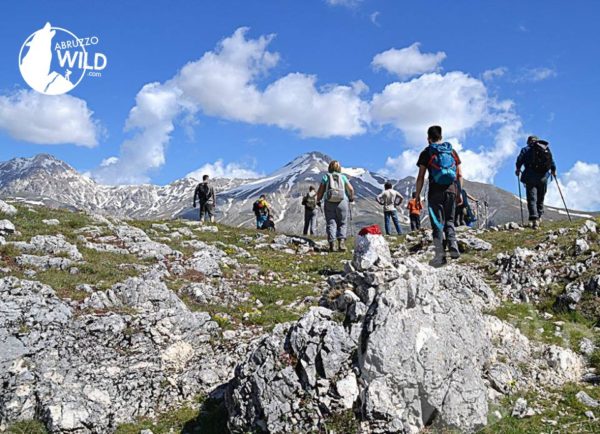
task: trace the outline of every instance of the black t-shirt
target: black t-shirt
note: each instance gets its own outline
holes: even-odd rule
[[[438,184],[433,181],[433,177],[429,173],[429,193],[436,193],[445,192],[447,191],[451,193],[457,194],[457,190],[455,182],[449,185]],[[417,166],[423,166],[427,168],[431,157],[427,146],[420,154],[417,162]],[[454,149],[452,152],[458,166],[462,162]]]

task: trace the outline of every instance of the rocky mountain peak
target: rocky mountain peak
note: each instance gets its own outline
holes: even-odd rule
[[[68,164],[48,154],[39,154],[29,158],[17,158],[0,163],[0,198],[22,197],[43,202],[49,205],[74,208],[97,212],[122,218],[148,219],[181,217],[197,219],[197,211],[192,208],[193,193],[197,182],[190,178],[183,178],[163,186],[153,185],[107,186],[98,184],[77,171]],[[212,179],[217,193],[217,219],[227,224],[237,226],[252,226],[251,203],[261,194],[267,194],[278,219],[278,230],[290,233],[300,233],[302,222],[301,196],[312,186],[318,185],[332,158],[320,152],[313,151],[302,154],[265,177],[254,179]],[[365,168],[343,166],[343,171],[350,179],[355,190],[357,199],[353,210],[354,224],[371,224],[381,219],[381,208],[373,198],[381,192],[387,178]],[[489,222],[496,224],[519,219],[519,204],[514,195],[491,185],[466,182],[467,190],[474,196],[489,204]],[[398,191],[406,197],[414,190],[414,179],[409,177],[398,181],[391,179]],[[546,215],[549,219],[561,219],[566,217],[550,208]],[[402,221],[406,224],[408,217],[404,209],[400,209]]]
[[[49,154],[42,153],[28,158],[15,158],[5,162],[0,163],[0,186],[13,180],[42,173],[51,173],[55,175],[60,173],[77,174],[76,170],[66,163]]]

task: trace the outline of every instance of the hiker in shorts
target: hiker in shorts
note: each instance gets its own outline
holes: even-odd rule
[[[412,191],[412,198],[408,201],[407,208],[409,212],[411,231],[419,230],[421,222],[421,212],[423,208],[420,200],[417,200],[416,192]]]
[[[310,231],[310,235],[314,235],[314,232],[316,228],[317,212],[317,194],[314,186],[310,186],[307,194],[303,196],[302,203],[304,207],[304,222],[303,235],[307,235]]]
[[[214,188],[209,182],[209,175],[203,175],[203,182],[199,183],[195,190],[193,205],[196,209],[197,199],[199,204],[199,218],[200,222],[207,221],[213,224],[215,220],[214,216],[216,200],[216,196]]]
[[[257,229],[263,229],[263,227],[268,220],[270,215],[271,215],[270,206],[266,199],[266,197],[263,193],[259,198],[253,205],[253,211],[256,217],[256,225]]]
[[[428,171],[429,178],[428,201],[428,208],[433,234],[433,241],[435,249],[435,255],[430,264],[435,267],[443,266],[446,262],[445,248],[447,247],[452,259],[458,259],[460,255],[455,233],[454,220],[458,189],[462,189],[462,181],[461,162],[458,155],[450,143],[443,141],[441,126],[431,126],[427,131],[429,145],[423,150],[419,156],[417,163],[419,170],[416,183],[416,198],[419,203],[424,184],[425,175]],[[463,200],[459,197],[459,203]]]
[[[527,146],[522,149],[516,161],[516,169],[515,173],[522,183],[525,185],[529,218],[532,227],[535,229],[539,228],[544,212],[544,201],[547,189],[547,183],[550,175],[556,177],[556,165],[551,152],[547,141],[541,140],[535,136],[529,136],[527,140]],[[521,174],[521,166],[525,167]]]
[[[349,215],[349,202],[354,202],[354,190],[352,186],[345,175],[341,173],[342,169],[338,161],[332,160],[328,167],[328,173],[323,176],[317,194],[317,203],[319,207],[323,199],[325,201],[324,210],[327,225],[326,229],[330,252],[335,251],[335,242],[337,238],[339,251],[346,251],[345,243],[347,231],[347,223]]]
[[[394,189],[391,182],[387,181],[384,185],[384,191],[377,196],[377,202],[383,206],[384,216],[384,224],[386,235],[391,235],[391,226],[390,221],[393,221],[395,229],[398,235],[402,234],[401,227],[398,218],[398,213],[396,207],[400,206],[400,205],[404,199],[401,194]]]

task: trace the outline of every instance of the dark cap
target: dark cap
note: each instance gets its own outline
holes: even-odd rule
[[[537,136],[532,136],[534,135],[530,136],[529,136],[527,140],[527,144],[531,144],[536,142],[540,140],[539,139]]]

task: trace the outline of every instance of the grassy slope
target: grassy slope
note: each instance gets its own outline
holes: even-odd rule
[[[253,250],[240,240],[245,235],[256,235],[254,231],[219,226],[219,233],[196,233],[198,239],[209,243],[220,242],[247,248],[254,258],[240,259],[242,265],[259,269],[257,280],[238,278],[233,270],[225,270],[225,275],[234,280],[236,289],[250,292],[251,300],[239,306],[199,305],[190,300],[185,300],[191,308],[208,311],[226,328],[236,327],[241,324],[263,326],[269,328],[278,323],[297,319],[304,310],[281,309],[281,301],[285,305],[308,296],[319,296],[318,288],[327,274],[341,271],[350,254],[323,255],[319,254],[291,255],[269,249]],[[84,295],[74,289],[77,283],[88,283],[103,289],[136,273],[131,269],[121,269],[118,265],[150,263],[141,261],[134,256],[100,253],[82,247],[75,232],[79,228],[93,224],[85,214],[37,207],[33,210],[18,204],[19,214],[9,218],[23,235],[9,239],[28,240],[32,235],[62,233],[71,242],[78,246],[87,264],[79,266],[80,274],[74,276],[64,271],[50,271],[37,274],[36,279],[53,286],[61,297],[79,299]],[[505,303],[492,313],[516,325],[531,339],[576,348],[582,337],[588,337],[600,342],[598,331],[593,329],[593,319],[579,314],[557,314],[551,310],[551,296],[538,306],[523,304]],[[556,392],[556,399],[552,401],[528,395],[529,402],[544,409],[543,415],[521,420],[505,417],[498,421],[491,415],[489,427],[483,433],[600,432],[600,428],[589,422],[581,405],[573,397],[582,386],[570,385]],[[216,403],[200,399],[196,402],[152,420],[140,420],[139,423],[122,425],[117,432],[121,434],[137,433],[144,428],[152,429],[155,434],[171,432],[224,433],[224,409]],[[495,283],[494,270],[488,266],[498,253],[510,251],[519,246],[532,248],[544,240],[546,231],[566,224],[551,224],[542,231],[526,230],[517,234],[513,232],[488,232],[480,237],[494,244],[493,250],[484,254],[465,254],[460,261],[480,268],[493,287]],[[357,428],[351,417],[346,414],[332,417],[329,428],[342,432],[356,432]],[[0,249],[0,267],[9,266],[15,275],[23,275],[12,259],[17,252],[6,246]],[[26,421],[13,426],[9,432],[45,432],[37,423]],[[572,249],[576,231],[572,231],[558,240],[565,250]],[[506,417],[519,394],[505,399],[498,410]],[[165,242],[189,256],[193,250],[182,246],[183,239]],[[138,221],[129,223],[152,233],[151,224],[163,222]],[[564,321],[562,338],[554,335],[556,320]],[[45,226],[40,220],[55,218],[62,223],[58,226]],[[185,283],[183,279],[173,279],[168,285],[174,289]],[[180,221],[168,221],[171,230],[186,226]],[[586,391],[592,396],[600,398],[597,388]],[[543,419],[556,420],[560,425],[553,427]],[[544,319],[542,312],[552,313],[553,319]],[[403,242],[404,236],[392,241],[392,245]],[[594,251],[600,252],[597,240],[592,245]],[[592,358],[600,365],[600,352]],[[569,226],[574,229],[582,225],[579,221]],[[165,234],[159,233],[151,237],[158,240]],[[598,269],[589,271],[587,275],[600,273]],[[257,308],[256,300],[260,300],[262,307]],[[555,291],[562,291],[563,285],[559,285]],[[230,254],[234,249],[226,249]],[[585,300],[594,303],[598,300]]]

